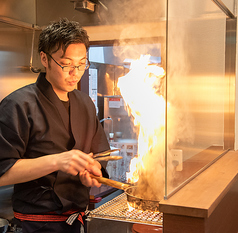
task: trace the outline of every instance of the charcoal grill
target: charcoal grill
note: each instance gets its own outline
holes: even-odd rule
[[[161,212],[149,211],[148,210],[144,211],[136,209],[130,208],[129,207],[127,202],[127,198],[125,193],[123,193],[95,209],[89,212],[88,215],[89,221],[93,218],[106,220],[123,221],[121,222],[137,223],[151,225],[162,226],[163,224],[163,215]]]

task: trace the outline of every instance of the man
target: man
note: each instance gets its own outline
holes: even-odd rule
[[[36,83],[24,87],[12,93],[1,102],[0,109],[0,186],[14,184],[13,207],[15,217],[21,220],[23,233],[34,232],[58,232],[80,232],[83,223],[84,213],[89,201],[89,186],[101,186],[98,182],[90,177],[90,173],[101,177],[104,168],[92,158],[92,154],[106,150],[110,148],[103,129],[97,118],[95,107],[89,96],[80,91],[75,89],[83,74],[89,65],[87,54],[89,43],[86,31],[81,28],[78,23],[63,19],[58,22],[54,22],[41,32],[38,49],[45,72],[40,73]]]

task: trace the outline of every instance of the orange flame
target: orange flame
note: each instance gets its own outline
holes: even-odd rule
[[[161,88],[162,79],[165,75],[164,69],[156,65],[150,65],[150,55],[142,55],[139,59],[132,62],[130,67],[130,71],[124,76],[119,78],[118,85],[125,102],[129,108],[129,112],[134,116],[134,125],[139,127],[138,142],[138,156],[131,160],[130,171],[127,175],[127,180],[133,183],[137,182],[139,180],[141,172],[151,169],[148,161],[150,156],[153,160],[153,154],[158,154],[161,150],[164,144],[165,114],[165,102]],[[163,156],[159,156],[160,161]]]

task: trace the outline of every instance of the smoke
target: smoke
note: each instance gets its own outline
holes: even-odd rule
[[[121,1],[115,0],[104,0],[103,3],[107,8],[107,10],[105,10],[101,6],[100,17],[101,23],[108,24],[129,24],[145,22],[152,22],[157,20],[165,15],[165,9],[164,5],[165,5],[164,0],[129,0],[131,1],[125,0],[119,0]]]
[[[168,144],[169,148],[173,148],[177,144],[180,142],[185,142],[190,144],[194,144],[194,124],[193,119],[190,113],[189,106],[189,101],[191,92],[186,91],[190,81],[189,78],[188,73],[190,69],[186,44],[188,44],[186,32],[187,32],[187,19],[182,18],[182,11],[173,4],[170,8],[171,12],[171,18],[176,16],[181,15],[181,17],[171,21],[168,28],[168,42],[167,61],[168,61],[167,68],[167,99],[170,104],[170,108],[168,112],[167,118],[168,134]]]
[[[137,192],[137,196],[151,200],[161,200],[165,193],[165,186],[167,185],[169,191],[174,190],[173,181],[175,172],[175,168],[172,164],[171,149],[176,149],[179,142],[186,142],[192,144],[194,140],[193,125],[193,120],[189,112],[189,108],[186,101],[189,97],[183,90],[183,84],[184,78],[189,70],[189,64],[185,49],[186,39],[186,24],[184,20],[175,19],[170,22],[168,30],[168,49],[167,53],[168,57],[166,80],[163,76],[144,69],[145,68],[141,63],[134,70],[132,66],[129,73],[119,79],[118,85],[120,89],[122,96],[129,107],[134,119],[134,124],[139,128],[138,145],[137,175],[139,175],[139,179],[136,185],[138,186]],[[135,47],[125,41],[128,38],[134,38],[142,34],[140,30],[147,30],[144,28],[139,28],[132,25],[125,28],[122,32],[120,41],[114,48],[114,55],[120,57],[135,59],[139,58],[141,54],[148,54],[151,48],[145,46],[142,50],[134,49]],[[165,137],[167,140],[167,162],[168,173],[165,175]],[[153,44],[155,50],[159,50],[161,55],[161,50],[167,45],[163,44],[161,46]],[[167,120],[165,117],[166,103],[167,105]],[[164,93],[165,85],[167,85],[167,93]],[[168,183],[165,184],[165,176],[167,176]],[[167,133],[164,129],[167,122]],[[165,31],[161,31],[161,35],[165,35]],[[165,94],[167,94],[167,103],[165,100]],[[178,9],[174,9],[176,13]]]
[[[165,174],[165,137],[167,137],[168,148],[173,148],[178,139],[178,135],[184,135],[182,140],[192,141],[192,134],[188,129],[189,119],[188,115],[184,115],[180,108],[179,101],[174,106],[175,100],[172,105],[170,102],[166,103],[163,92],[164,78],[164,69],[156,65],[149,65],[149,55],[145,56],[141,56],[141,58],[132,62],[129,72],[124,76],[119,78],[118,84],[123,98],[129,108],[134,120],[134,125],[139,129],[138,140],[138,158],[136,158],[136,170],[133,174],[129,174],[140,178],[137,182],[137,196],[150,200],[160,200],[164,197],[165,179],[165,175],[168,175],[169,184],[166,184],[170,187],[172,184],[174,168],[171,160],[170,150],[168,150],[168,174]],[[165,117],[166,105],[167,104],[167,115],[168,135],[166,135],[165,127],[166,121]]]

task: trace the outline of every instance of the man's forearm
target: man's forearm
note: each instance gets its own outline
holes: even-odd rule
[[[46,155],[38,158],[30,159],[19,159],[5,174],[0,177],[0,186],[10,185],[20,183],[31,181],[47,175],[53,172],[60,170],[71,175],[75,176],[82,171],[87,170],[91,173],[99,176],[101,173],[100,168],[101,170],[101,165],[96,161],[92,159],[91,154],[87,154],[79,150],[73,149],[74,150],[63,152],[58,154]]]
[[[47,155],[49,156],[45,156],[33,159],[21,159],[16,162],[5,174],[0,177],[0,186],[10,185],[20,183],[27,182],[36,179],[40,178],[53,172],[56,170],[56,165],[54,161],[53,156]]]

